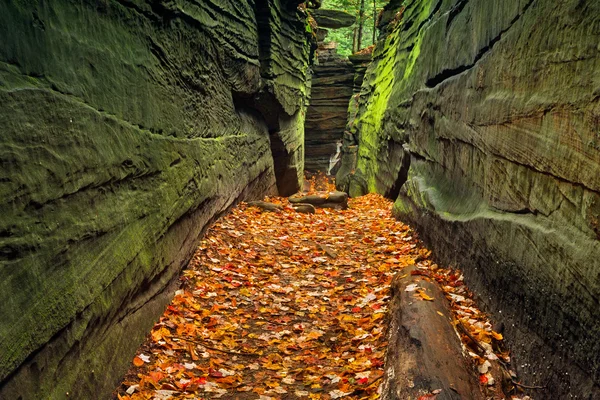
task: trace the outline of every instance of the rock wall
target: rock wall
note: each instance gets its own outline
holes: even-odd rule
[[[349,62],[347,58],[337,55],[335,43],[319,44],[318,55],[318,63],[313,68],[312,88],[310,104],[307,111],[305,130],[305,148],[306,154],[305,165],[306,171],[317,172],[328,172],[330,167],[330,158],[336,154],[338,148],[337,143],[341,140],[346,124],[348,105],[353,92],[354,70],[353,64]]]
[[[600,398],[600,133],[600,3],[594,0],[509,0],[498,2],[479,0],[410,0],[403,3],[393,0],[382,18],[383,32],[363,84],[358,117],[344,144],[346,164],[338,176],[339,185],[355,195],[374,190],[397,199],[395,211],[399,217],[414,224],[441,262],[462,268],[469,284],[487,307],[503,325],[517,363],[512,363],[524,384],[545,386],[534,393],[535,398]],[[352,141],[358,143],[357,157],[351,157]]]
[[[299,188],[303,165],[303,121],[310,85],[307,78],[313,45],[306,33],[305,15],[297,10],[298,1],[272,0],[216,0],[160,2],[146,0],[58,1],[12,1],[0,3],[0,201],[0,399],[109,398],[138,346],[164,308],[176,286],[178,272],[187,263],[204,229],[236,201],[278,191],[289,195]]]

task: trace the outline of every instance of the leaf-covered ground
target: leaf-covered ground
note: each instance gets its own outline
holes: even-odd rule
[[[183,398],[273,399],[333,399],[343,397],[359,399],[377,398],[384,367],[386,314],[391,278],[406,266],[419,263],[422,269],[437,267],[426,259],[429,252],[419,245],[411,229],[391,216],[391,203],[376,194],[350,200],[349,209],[340,211],[321,209],[315,214],[300,214],[291,209],[285,198],[268,199],[286,206],[282,212],[268,212],[242,204],[216,223],[205,236],[188,269],[182,275],[182,286],[138,353],[122,385],[116,390],[117,398],[125,400]],[[438,270],[432,277],[446,286],[448,299],[454,297],[455,317],[472,332],[464,340],[476,338],[482,344],[502,339],[473,305],[457,274],[450,271]],[[474,363],[485,364],[486,355],[473,351]],[[428,301],[426,294],[416,290],[415,301]],[[481,374],[482,386],[488,380]]]

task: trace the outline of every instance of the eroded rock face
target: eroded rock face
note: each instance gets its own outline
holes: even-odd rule
[[[320,43],[318,51],[318,64],[313,66],[312,88],[310,104],[307,111],[305,130],[305,142],[306,148],[305,167],[307,171],[315,172],[319,171],[327,172],[331,169],[330,160],[336,153],[346,125],[348,105],[353,91],[353,84],[355,71],[352,63],[348,59],[337,54],[335,43]]]
[[[3,2],[0,6],[0,164],[0,299],[0,398],[86,398],[108,398],[138,346],[172,296],[178,271],[187,263],[205,227],[239,199],[254,198],[277,191],[288,195],[298,190],[303,167],[303,126],[311,45],[306,35],[304,16],[296,10],[298,2],[279,0],[158,2],[137,0],[90,2]]]
[[[352,195],[374,190],[397,198],[395,213],[415,225],[441,261],[463,268],[469,284],[505,327],[522,381],[546,387],[534,395],[546,398],[600,398],[600,245],[599,238],[600,188],[600,3],[593,1],[508,0],[504,1],[407,1],[402,14],[399,1],[393,1],[384,18],[385,34],[376,49],[363,86],[358,116],[346,143],[358,142],[357,157],[345,156],[348,165],[339,180]]]
[[[317,9],[315,10],[311,10],[311,14],[319,26],[323,28],[330,28],[334,29],[352,26],[356,21],[356,17],[350,14],[343,11],[330,9]]]

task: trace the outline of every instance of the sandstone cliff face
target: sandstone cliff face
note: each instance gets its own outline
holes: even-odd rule
[[[346,124],[348,104],[353,92],[354,66],[344,57],[337,55],[335,47],[320,44],[318,52],[318,64],[313,67],[312,87],[310,104],[307,111],[305,130],[305,141],[306,149],[305,167],[307,171],[315,172],[319,171],[328,172],[330,167],[330,157],[335,155]]]
[[[177,273],[187,263],[205,226],[235,202],[278,190],[286,195],[298,189],[303,167],[303,121],[308,90],[307,77],[311,49],[303,15],[297,11],[298,2],[281,0],[155,2],[142,0],[6,2],[0,4],[0,206],[0,398],[105,398],[109,397],[136,349],[173,293]]]
[[[411,0],[403,8],[394,0],[384,17],[385,36],[378,45],[363,85],[359,114],[344,148],[350,152],[354,141],[358,142],[358,157],[344,156],[347,163],[357,158],[356,164],[344,168],[338,182],[353,194],[375,191],[397,198],[395,211],[399,217],[414,224],[435,252],[439,260],[463,268],[468,281],[498,321],[502,321],[518,364],[515,366],[524,382],[547,387],[535,394],[544,398],[600,398],[600,369],[600,172],[600,3],[593,0],[539,0],[490,2],[482,0]]]

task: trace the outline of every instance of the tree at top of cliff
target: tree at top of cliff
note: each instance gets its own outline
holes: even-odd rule
[[[388,2],[388,0],[323,0],[322,4],[322,8],[341,10],[356,16],[358,22],[352,27],[331,30],[328,35],[328,40],[339,43],[338,52],[343,55],[349,55],[358,51],[374,43],[376,39],[376,30],[375,26],[378,14]]]

